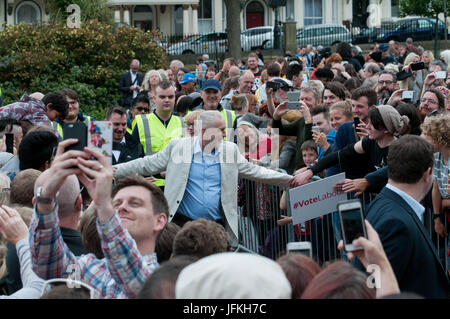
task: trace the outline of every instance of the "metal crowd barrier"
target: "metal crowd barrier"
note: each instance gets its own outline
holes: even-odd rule
[[[279,209],[283,188],[244,179],[240,179],[238,204],[239,214],[239,245],[237,251],[251,252],[265,256],[274,260],[286,253],[286,247],[289,242],[307,241],[312,243],[312,258],[321,265],[337,260],[346,259],[345,254],[340,252],[336,247],[341,237],[340,225],[337,212],[325,214],[321,217],[308,221],[304,224],[296,226],[291,223],[280,227],[277,222],[282,216],[292,216],[290,209],[284,210]],[[448,238],[441,238],[434,230],[434,223],[431,209],[427,209],[424,215],[424,224],[434,243],[443,266],[448,269],[447,251],[448,247]],[[361,196],[365,215],[372,198],[371,194],[366,193]],[[352,199],[352,194],[348,194],[348,198]]]

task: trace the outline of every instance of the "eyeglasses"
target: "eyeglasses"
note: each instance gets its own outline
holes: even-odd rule
[[[392,84],[394,82],[392,81],[386,81],[380,80],[377,82],[381,85],[385,84],[388,85]]]
[[[151,110],[149,108],[139,107],[135,108],[140,112],[148,112]]]
[[[187,122],[185,123],[187,127],[193,127],[194,125],[194,123],[192,122]]]
[[[428,102],[430,104],[436,105],[439,103],[431,99],[422,99],[421,98],[420,103],[426,103]]]
[[[62,284],[66,284],[68,289],[69,288],[82,288],[88,291],[90,296],[90,299],[99,299],[100,296],[98,294],[95,289],[91,286],[83,282],[77,280],[73,280],[69,278],[58,278],[54,279],[46,280],[43,285],[42,289],[41,296],[49,292],[53,288]]]

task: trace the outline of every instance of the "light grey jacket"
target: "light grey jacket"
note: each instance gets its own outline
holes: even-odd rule
[[[189,138],[172,139],[166,148],[156,154],[117,165],[117,170],[114,177],[119,178],[136,173],[146,176],[154,175],[166,170],[166,184],[164,193],[169,205],[169,222],[173,218],[183,198],[187,183],[194,150],[195,141],[199,138]],[[220,158],[221,174],[222,179],[221,184],[221,208],[225,216],[226,222],[226,228],[230,236],[232,245],[237,245],[238,233],[237,195],[238,185],[238,176],[247,179],[284,187],[288,187],[288,181],[292,176],[249,163],[239,152],[237,145],[231,142],[223,141],[218,149]]]

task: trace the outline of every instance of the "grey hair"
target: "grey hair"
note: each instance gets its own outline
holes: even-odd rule
[[[430,64],[430,68],[432,64],[433,65],[437,65],[440,66],[442,71],[446,71],[447,70],[447,66],[443,60],[439,59],[437,59],[433,60]]]
[[[184,68],[184,63],[182,61],[178,60],[172,60],[170,64],[171,67],[172,65],[176,67],[178,69],[182,68],[183,66]]]
[[[396,74],[392,71],[388,70],[384,70],[380,72],[379,71],[379,76],[383,75],[384,74],[388,74],[392,76],[393,78],[393,82],[395,83],[397,82],[397,78]]]
[[[142,84],[145,91],[146,89],[148,92],[149,88],[150,90],[149,79],[152,73],[157,73],[160,80],[161,81],[162,81],[162,77],[160,73],[156,70],[153,70],[153,69],[149,71],[145,74]]]
[[[166,70],[162,69],[159,69],[157,70],[159,73],[162,81],[168,81],[169,79],[168,75]]]
[[[380,72],[381,70],[379,66],[375,63],[368,63],[366,67],[367,67],[367,72],[369,72],[373,74],[374,75]]]
[[[317,80],[310,80],[307,86],[301,89],[302,92],[312,92],[316,100],[320,100],[324,89],[323,83],[321,81]],[[322,86],[319,85],[322,84]],[[320,93],[319,91],[320,89]]]
[[[215,127],[214,119],[215,120],[216,118],[223,119],[222,115],[219,111],[215,110],[209,110],[201,113],[198,117],[196,123],[196,128],[197,128],[199,132],[201,129],[205,129]]]

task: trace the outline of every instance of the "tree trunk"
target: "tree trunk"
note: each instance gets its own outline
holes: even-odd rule
[[[224,0],[226,7],[226,15],[227,27],[226,31],[228,35],[228,45],[230,56],[237,60],[241,58],[242,54],[241,43],[241,19],[240,21],[241,13],[240,0]]]

